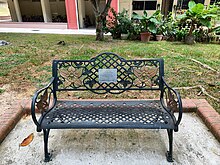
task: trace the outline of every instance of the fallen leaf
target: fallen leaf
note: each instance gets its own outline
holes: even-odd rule
[[[34,137],[34,135],[32,132],[28,137],[23,140],[22,143],[21,142],[19,146],[23,146],[22,147],[29,145],[32,141]]]
[[[197,72],[197,75],[200,76],[204,73],[202,72]]]

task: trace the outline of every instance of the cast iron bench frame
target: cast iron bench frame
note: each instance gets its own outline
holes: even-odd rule
[[[75,129],[82,128],[86,129],[93,128],[108,129],[106,128],[115,129],[119,128],[132,129],[167,129],[169,141],[169,149],[166,154],[168,162],[173,162],[173,131],[177,132],[182,116],[182,105],[181,98],[177,91],[171,88],[164,80],[164,63],[163,59],[149,59],[127,60],[113,53],[103,53],[89,60],[54,60],[52,68],[52,78],[49,84],[35,93],[32,100],[31,110],[32,118],[37,127],[37,133],[43,130],[44,138],[45,163],[51,160],[51,155],[48,151],[48,138],[50,129]],[[104,94],[108,93],[115,94],[119,94],[129,90],[136,90],[160,91],[160,100],[110,100],[73,100],[66,101],[57,99],[57,92],[74,91],[90,91],[97,94]],[[38,120],[35,114],[37,109],[42,113]],[[178,112],[178,118],[175,117],[174,112]]]

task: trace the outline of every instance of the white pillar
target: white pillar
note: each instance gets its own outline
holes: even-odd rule
[[[44,22],[52,22],[52,16],[50,6],[49,0],[41,0],[42,13],[43,13]]]
[[[174,15],[176,19],[177,9],[177,0],[174,0],[173,3],[173,7],[172,11],[174,14]]]
[[[85,18],[85,1],[78,1],[78,7],[79,11],[78,9],[79,15],[79,24],[80,28],[84,28],[84,22],[83,18]]]
[[[21,11],[20,13],[20,8],[18,0],[14,0],[14,5],[17,17],[18,22],[22,22]]]
[[[210,5],[210,0],[205,0],[204,5],[206,6]]]
[[[161,10],[162,8],[162,0],[157,0],[157,8],[158,6],[159,4],[159,9],[158,7],[157,10]]]
[[[8,0],[7,3],[8,1],[8,6],[11,18],[13,22],[17,22],[18,20],[17,19],[16,10],[15,12],[14,2],[13,4],[12,0]]]

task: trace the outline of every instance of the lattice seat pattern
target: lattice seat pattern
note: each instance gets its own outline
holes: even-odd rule
[[[143,128],[174,129],[174,123],[172,118],[170,114],[165,111],[160,104],[160,101],[155,100],[153,101],[59,101],[54,109],[45,115],[42,124],[42,128],[96,128]]]

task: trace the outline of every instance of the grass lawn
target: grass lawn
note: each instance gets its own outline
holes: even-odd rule
[[[168,83],[173,87],[187,87],[200,85],[205,89],[207,93],[218,99],[220,98],[220,44],[203,44],[187,45],[177,42],[165,42],[167,41],[158,42],[142,43],[138,41],[133,41],[113,40],[107,39],[103,42],[99,42],[95,41],[95,36],[73,35],[24,34],[0,34],[0,39],[8,41],[12,44],[11,45],[0,47],[0,94],[4,92],[1,88],[6,84],[11,84],[11,89],[20,92],[27,92],[29,97],[40,85],[47,82],[51,76],[51,61],[54,59],[87,59],[102,52],[113,52],[128,59],[143,58],[158,58],[162,57],[165,61],[165,77]],[[201,92],[201,89],[197,88],[186,90],[180,90],[181,96],[184,98],[206,98],[212,106],[220,113],[220,103]],[[192,59],[194,59],[209,66],[218,71],[219,72],[212,71],[193,61]],[[67,45],[56,45],[59,40],[64,40]]]

